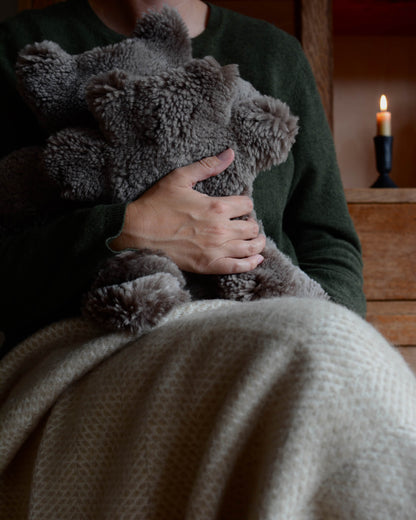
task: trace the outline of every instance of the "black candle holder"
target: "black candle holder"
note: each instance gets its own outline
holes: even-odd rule
[[[376,156],[376,166],[379,173],[379,177],[375,183],[370,187],[375,188],[396,188],[398,187],[390,177],[389,174],[392,167],[392,152],[393,136],[375,136],[374,140]]]

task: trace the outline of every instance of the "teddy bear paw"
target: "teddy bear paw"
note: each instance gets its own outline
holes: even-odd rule
[[[251,301],[275,297],[290,296],[317,298],[328,300],[330,298],[320,285],[297,267],[293,266],[288,272],[283,270],[279,273],[265,266],[259,266],[251,272],[232,275],[226,275],[219,277],[218,284],[219,296],[226,299],[230,299],[240,301]]]
[[[89,291],[84,299],[83,312],[84,316],[94,321],[109,330],[124,331],[136,334],[145,332],[151,329],[174,307],[190,300],[190,294],[182,288],[179,280],[169,273],[157,273],[118,284],[101,287]]]
[[[217,283],[218,296],[221,298],[239,301],[250,301],[257,298],[256,293],[258,289],[259,283],[252,271],[247,273],[244,273],[218,276]]]

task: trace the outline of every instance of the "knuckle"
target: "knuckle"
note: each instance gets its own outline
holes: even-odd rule
[[[251,231],[252,235],[257,236],[258,236],[260,230],[259,226],[257,222],[253,222],[251,226]]]
[[[206,169],[211,170],[215,168],[218,164],[218,159],[215,157],[207,157],[200,160],[199,161],[200,165]]]
[[[227,205],[223,200],[219,199],[212,199],[210,203],[210,211],[216,214],[220,215],[224,215],[227,211]]]
[[[258,245],[252,242],[251,241],[248,245],[247,252],[248,252],[248,256],[251,256],[257,253],[258,251]]]
[[[247,207],[248,211],[250,212],[254,210],[254,204],[253,200],[249,197],[245,196],[245,200]]]

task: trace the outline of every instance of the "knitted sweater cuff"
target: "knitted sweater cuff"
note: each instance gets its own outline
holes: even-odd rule
[[[121,203],[105,206],[103,206],[103,210],[105,213],[105,228],[107,236],[105,243],[109,251],[115,253],[116,251],[112,250],[110,246],[111,241],[120,235],[121,232],[124,225],[125,218],[127,205],[126,203]]]

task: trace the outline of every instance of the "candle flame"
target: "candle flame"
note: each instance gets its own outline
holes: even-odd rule
[[[385,95],[383,94],[380,98],[380,110],[382,111],[386,111],[387,109],[387,99]]]

